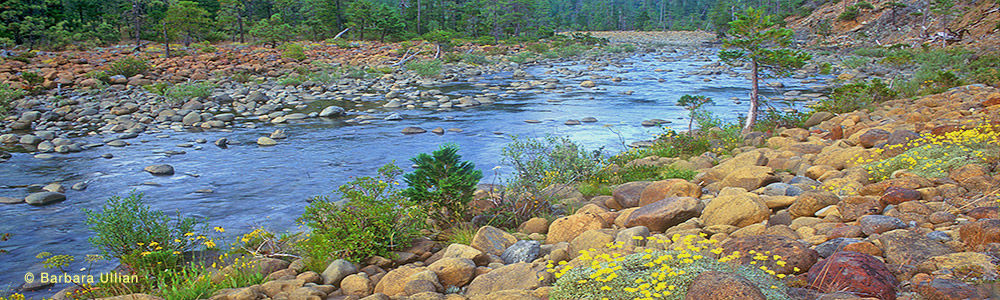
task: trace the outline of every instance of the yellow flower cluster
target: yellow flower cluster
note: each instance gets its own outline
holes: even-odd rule
[[[903,153],[877,161],[870,157],[862,157],[856,158],[855,162],[866,165],[862,166],[871,174],[870,180],[879,181],[890,178],[893,172],[900,170],[908,170],[918,175],[933,178],[945,177],[953,168],[976,163],[988,163],[1000,159],[1000,125],[995,125],[984,120],[976,126],[946,133],[942,135],[927,134],[903,144],[888,146],[884,150],[908,149]],[[874,154],[881,155],[886,152],[882,149],[875,149]]]

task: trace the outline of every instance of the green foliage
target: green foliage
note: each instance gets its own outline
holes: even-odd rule
[[[535,190],[540,190],[552,184],[567,184],[590,177],[599,172],[601,168],[598,162],[600,158],[600,151],[588,152],[581,146],[564,137],[550,136],[537,139],[528,139],[512,136],[512,141],[502,149],[502,163],[513,167],[516,173],[512,181],[507,185],[515,185],[529,187]]]
[[[420,235],[420,229],[424,227],[423,209],[402,195],[397,187],[398,183],[395,179],[403,171],[392,163],[379,168],[377,177],[361,177],[339,187],[339,194],[345,203],[334,203],[326,196],[314,198],[299,221],[308,225],[312,231],[308,239],[300,245],[308,255],[306,259],[307,269],[322,272],[330,260],[341,258],[358,263],[362,262],[369,257],[376,255],[392,258],[394,250],[407,247],[413,239]]]
[[[176,84],[165,89],[163,95],[169,100],[175,103],[189,100],[193,98],[208,98],[215,87],[215,85],[208,82],[187,82]]]
[[[538,43],[527,44],[526,48],[527,50],[537,54],[541,54],[547,52],[550,48],[548,44],[540,42]]]
[[[231,80],[235,82],[241,83],[245,83],[249,82],[252,78],[252,74],[248,71],[244,70],[240,71],[237,71],[231,75]]]
[[[162,96],[165,96],[167,88],[169,88],[169,83],[163,82],[159,82],[143,86],[143,88],[150,92],[151,93]]]
[[[298,86],[302,84],[304,82],[300,79],[295,77],[285,77],[278,81],[279,86],[280,85],[289,86]]]
[[[466,161],[461,161],[461,156],[457,154],[458,148],[455,144],[442,145],[441,148],[430,155],[423,152],[410,160],[416,165],[416,171],[404,175],[404,180],[409,187],[401,193],[426,209],[429,216],[437,221],[442,225],[455,223],[465,219],[468,206],[479,180],[483,178],[482,172],[476,169],[473,163]]]
[[[305,60],[307,57],[304,52],[305,50],[303,46],[296,43],[285,43],[278,48],[282,50],[282,57],[289,58],[299,61]]]
[[[699,95],[693,95],[685,94],[677,101],[677,105],[683,107],[689,111],[689,122],[688,131],[690,135],[693,129],[692,126],[695,118],[704,105],[708,104],[713,103],[712,99],[705,96]]]
[[[890,147],[907,149],[903,153],[883,160],[871,162],[858,158],[863,163],[868,163],[861,166],[871,175],[870,180],[881,181],[890,178],[895,171],[904,170],[926,178],[944,178],[948,176],[950,171],[956,168],[971,164],[978,164],[986,166],[997,163],[1000,158],[1000,126],[988,124],[981,124],[975,127],[947,133],[941,136],[927,135],[906,144],[894,145]]]
[[[124,76],[127,78],[146,72],[150,67],[147,61],[144,59],[133,57],[127,57],[116,61],[109,66],[107,71],[109,76],[120,75]]]
[[[820,69],[819,74],[824,75],[829,75],[832,73],[833,65],[827,62],[823,62],[820,66]]]
[[[766,132],[772,132],[779,128],[800,128],[804,127],[805,122],[809,117],[811,113],[795,111],[789,111],[785,112],[776,110],[766,110],[762,116],[761,115],[756,126],[755,131]]]
[[[606,51],[610,53],[614,53],[633,52],[637,50],[636,46],[632,44],[624,43],[626,44],[616,44],[609,47],[606,47],[605,50]]]
[[[855,4],[856,7],[860,9],[867,9],[869,10],[874,9],[874,6],[870,3],[866,1],[862,0]]]
[[[101,70],[94,70],[87,73],[86,74],[87,77],[90,78],[97,80],[104,83],[109,83],[110,81],[110,76],[111,76],[107,71]]]
[[[868,64],[869,60],[865,58],[856,56],[850,56],[848,57],[843,59],[842,62],[843,63],[845,67],[852,69],[856,69],[864,66]]]
[[[253,266],[230,266],[221,271],[195,264],[191,264],[183,268],[166,270],[160,274],[164,279],[158,282],[157,294],[167,300],[207,299],[217,291],[223,289],[240,288],[263,283],[266,276]],[[213,282],[213,278],[217,278],[218,282]],[[217,274],[223,276],[212,277]]]
[[[407,63],[406,66],[407,68],[416,72],[419,76],[424,77],[432,77],[440,74],[443,65],[441,61],[433,60],[428,60],[426,61],[412,61]]]
[[[205,227],[203,221],[193,218],[172,217],[161,211],[153,211],[145,204],[141,193],[132,192],[125,198],[114,196],[109,199],[100,212],[82,209],[86,216],[85,222],[95,235],[89,239],[91,243],[100,249],[106,257],[114,257],[131,266],[144,275],[154,275],[161,269],[175,264],[180,253],[193,250],[204,237],[198,233]]]
[[[526,62],[528,58],[532,58],[536,56],[536,54],[532,52],[519,52],[519,53],[507,57],[508,60],[512,62],[520,64]]]
[[[872,109],[874,105],[893,99],[897,96],[897,92],[891,89],[879,79],[874,79],[870,81],[858,81],[835,88],[831,94],[829,99],[821,100],[811,108],[815,111],[825,111],[833,113],[844,113],[864,109]]]
[[[268,18],[262,19],[255,24],[249,31],[250,34],[260,40],[262,43],[274,46],[282,42],[288,41],[291,37],[293,30],[290,24],[284,23],[279,14],[275,14]]]
[[[990,54],[981,56],[971,62],[965,66],[970,81],[974,83],[979,83],[996,86],[1000,84],[1000,54]]]
[[[211,23],[208,11],[200,7],[198,2],[190,1],[178,1],[170,5],[166,12],[166,16],[163,21],[167,31],[175,35],[183,35],[185,44],[189,44],[195,36],[201,35]]]
[[[837,19],[843,21],[852,21],[856,19],[858,15],[859,11],[858,7],[853,5],[849,6],[847,6],[844,11],[840,14],[838,15]]]
[[[478,229],[478,228],[466,226],[455,226],[448,229],[447,240],[449,244],[456,244],[470,245]]]
[[[29,86],[33,86],[38,85],[44,82],[45,79],[40,75],[36,73],[32,72],[22,72],[21,76],[20,76],[22,80],[24,80]]]

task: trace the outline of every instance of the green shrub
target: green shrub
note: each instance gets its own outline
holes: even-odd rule
[[[285,77],[278,81],[279,86],[280,85],[289,86],[297,86],[302,84],[304,82],[300,79],[295,77]]]
[[[169,83],[163,82],[159,82],[143,86],[143,88],[152,93],[157,95],[164,96],[166,95],[166,91],[169,87]]]
[[[307,57],[304,52],[305,50],[303,46],[295,43],[285,43],[278,48],[282,50],[282,57],[289,58],[299,61],[305,60]]]
[[[340,204],[333,202],[326,196],[313,198],[300,220],[311,228],[309,238],[300,245],[307,253],[306,263],[307,269],[322,272],[330,260],[342,258],[359,264],[369,257],[377,255],[389,258],[393,257],[392,250],[408,247],[412,240],[420,235],[420,231],[424,226],[423,209],[402,195],[397,187],[398,183],[395,179],[403,171],[392,163],[379,168],[377,177],[361,177],[339,187],[339,194],[345,202]]]
[[[477,65],[487,65],[493,62],[484,56],[484,55],[468,53],[461,55],[461,61],[472,64]]]
[[[866,1],[863,0],[855,4],[856,7],[860,9],[870,9],[868,10],[874,9],[874,6],[870,3]]]
[[[406,64],[407,68],[416,72],[419,76],[424,77],[432,77],[440,74],[442,67],[442,62],[437,60],[429,60],[425,61],[412,61]]]
[[[637,50],[636,46],[635,45],[626,43],[627,44],[618,44],[608,47],[605,48],[605,51],[612,53],[633,52]]]
[[[520,52],[514,55],[508,56],[507,55],[507,59],[512,62],[520,64],[526,62],[528,58],[534,57],[537,55],[531,52]]]
[[[819,74],[824,75],[828,75],[832,73],[833,65],[827,62],[823,62],[822,64],[821,62]]]
[[[541,54],[547,52],[550,48],[548,44],[544,43],[531,43],[533,44],[528,44],[526,47],[527,50],[537,54]]]
[[[855,56],[851,56],[842,60],[842,63],[848,68],[852,69],[856,69],[864,66],[868,64],[869,60],[862,57]]]
[[[971,62],[965,66],[966,71],[969,81],[975,83],[979,83],[996,86],[1000,84],[1000,54],[991,54],[981,56]]]
[[[205,226],[203,221],[191,217],[181,218],[179,214],[174,218],[161,211],[152,211],[144,202],[142,194],[132,191],[126,199],[114,196],[109,199],[100,212],[82,209],[86,216],[85,222],[95,235],[89,239],[91,243],[100,249],[106,257],[113,257],[134,268],[142,275],[154,276],[161,270],[175,266],[181,253],[193,250],[201,243],[208,245],[215,245],[212,241],[200,234]]]
[[[800,128],[804,127],[805,122],[810,116],[808,112],[790,111],[784,112],[786,111],[770,110],[764,110],[763,114],[759,115],[754,128],[755,131],[766,132],[772,132],[779,128]]]
[[[32,72],[22,72],[21,76],[20,76],[22,80],[23,80],[30,86],[35,86],[40,84],[44,82],[45,79],[40,75],[36,73]]]
[[[240,71],[237,71],[231,75],[231,80],[235,82],[241,83],[245,83],[249,82],[252,78],[252,74],[248,71],[244,70]]]
[[[11,103],[16,100],[20,98],[26,94],[24,90],[11,88],[8,84],[4,83],[0,83],[0,118],[4,117],[11,108]]]
[[[856,19],[859,11],[857,6],[852,5],[851,6],[847,6],[843,12],[838,16],[838,20],[845,21],[851,21]]]
[[[491,36],[482,36],[472,41],[474,44],[481,45],[494,45],[495,43],[495,39]]]
[[[430,217],[438,221],[440,225],[451,224],[464,220],[468,206],[479,180],[483,178],[482,172],[476,169],[473,163],[466,161],[461,161],[461,156],[457,154],[458,148],[455,144],[448,144],[429,155],[423,152],[410,160],[416,165],[415,171],[404,175],[404,180],[409,187],[401,193],[427,210]]]
[[[447,240],[449,244],[456,244],[470,245],[478,229],[478,228],[467,226],[455,226],[448,229]]]
[[[575,56],[582,54],[584,50],[589,49],[588,47],[578,44],[573,44],[565,46],[554,49],[557,54],[559,58],[563,58]]]
[[[109,83],[110,81],[110,76],[111,76],[107,71],[101,70],[94,70],[87,73],[86,76],[104,83]]]
[[[196,264],[191,264],[183,268],[175,270],[165,270],[162,274],[163,280],[159,281],[156,294],[167,300],[207,299],[217,291],[223,289],[240,288],[263,283],[265,277],[256,266],[243,264],[229,267],[225,270],[219,271]]]
[[[171,101],[176,103],[177,102],[186,101],[193,98],[208,98],[215,87],[215,85],[208,82],[184,82],[186,83],[181,83],[168,87],[164,92],[164,96]]]
[[[689,122],[688,131],[690,135],[693,128],[693,123],[698,113],[704,105],[708,104],[713,103],[712,99],[705,96],[699,95],[694,95],[694,96],[686,94],[686,95],[681,96],[677,102],[677,105],[683,107],[689,111]]]
[[[133,57],[127,57],[114,62],[111,66],[108,67],[108,72],[109,76],[120,75],[124,76],[127,78],[140,74],[148,70],[150,66],[146,60]]]
[[[881,103],[892,99],[897,96],[897,92],[891,89],[879,79],[874,79],[870,81],[858,81],[835,88],[829,98],[821,101],[811,107],[815,111],[825,111],[833,113],[844,113],[867,108],[871,109],[873,105]]]
[[[921,94],[926,95],[941,93],[953,87],[959,86],[964,84],[964,81],[959,78],[960,77],[951,71],[939,70],[933,73],[930,77],[923,80],[921,84]]]
[[[600,152],[588,152],[581,146],[564,137],[550,136],[538,139],[525,139],[512,135],[512,141],[502,149],[502,163],[513,167],[516,173],[513,184],[527,186],[540,190],[552,184],[567,184],[591,177],[602,169],[598,163],[600,157]]]

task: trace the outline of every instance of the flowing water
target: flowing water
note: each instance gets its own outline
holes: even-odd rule
[[[660,53],[642,53],[625,60],[631,63],[591,74],[624,77],[625,81],[596,80],[599,90],[578,88],[578,83],[591,77],[570,78],[545,72],[558,68],[583,69],[588,65],[566,63],[526,69],[535,79],[559,78],[561,92],[535,93],[531,90],[500,98],[495,104],[447,111],[425,109],[395,110],[405,119],[397,121],[376,120],[366,125],[344,123],[346,119],[306,119],[298,123],[241,128],[234,131],[168,132],[145,134],[129,141],[132,145],[120,149],[106,146],[41,161],[25,153],[15,153],[10,161],[0,164],[0,196],[22,197],[28,194],[27,185],[61,182],[67,187],[77,182],[88,182],[86,191],[67,190],[65,202],[38,207],[24,204],[0,206],[0,231],[14,235],[0,246],[11,252],[0,256],[0,290],[19,287],[28,271],[36,275],[45,269],[35,255],[41,251],[79,256],[69,269],[74,274],[85,274],[82,255],[99,253],[87,240],[90,235],[82,209],[99,209],[110,196],[126,196],[133,190],[144,193],[146,202],[155,210],[178,211],[184,216],[208,217],[211,226],[219,226],[236,235],[258,225],[276,231],[297,230],[296,221],[312,196],[329,195],[352,176],[372,176],[378,167],[394,160],[408,171],[408,159],[416,154],[430,152],[443,143],[458,143],[462,157],[475,163],[486,175],[484,184],[510,173],[510,168],[491,169],[501,163],[500,150],[513,136],[540,137],[550,134],[566,136],[590,149],[623,150],[619,136],[604,126],[611,123],[627,143],[649,139],[663,129],[641,126],[640,121],[655,118],[671,120],[675,129],[687,128],[686,111],[673,103],[683,94],[700,94],[716,99],[710,110],[725,120],[733,120],[746,111],[747,103],[737,104],[729,97],[747,98],[749,82],[745,78],[728,76],[682,76],[709,62],[688,60],[659,62]],[[481,93],[484,87],[464,82],[435,87],[450,95]],[[407,126],[460,128],[458,133],[404,135],[399,132]],[[273,147],[258,147],[253,141],[277,129],[285,129],[289,137]],[[171,164],[177,172],[171,176],[151,176],[142,169],[151,164]],[[485,75],[479,83],[504,86],[512,81],[510,73]],[[222,149],[210,144],[193,143],[197,138],[212,141],[223,137],[243,143]],[[774,79],[785,84],[783,91],[808,89],[797,79]],[[572,126],[563,125],[566,120],[594,117],[598,122]],[[94,274],[114,267],[114,263],[105,261],[93,265]],[[27,295],[46,298],[66,284]],[[332,102],[316,102],[308,110],[317,111]],[[182,155],[164,155],[169,150],[187,152]],[[543,121],[537,125],[523,122],[530,119]],[[110,159],[100,158],[105,152],[115,155]],[[185,142],[201,148],[176,146]],[[91,137],[89,142],[100,142],[101,137]],[[202,189],[211,189],[212,193],[196,193]],[[673,72],[652,71],[666,68]]]

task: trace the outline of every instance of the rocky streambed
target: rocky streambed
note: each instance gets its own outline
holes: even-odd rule
[[[19,287],[24,272],[42,270],[41,262],[33,256],[42,251],[79,255],[97,252],[85,240],[90,234],[83,224],[82,208],[98,209],[108,197],[136,190],[144,193],[153,208],[208,218],[212,224],[236,231],[260,224],[279,231],[291,229],[309,197],[328,194],[351,176],[372,174],[377,167],[394,159],[400,165],[417,153],[434,151],[441,142],[458,143],[463,156],[484,170],[500,164],[499,151],[512,135],[536,137],[552,134],[567,136],[593,149],[618,150],[624,147],[606,125],[613,126],[627,142],[645,140],[662,130],[652,124],[678,122],[688,113],[673,104],[682,94],[700,94],[718,99],[711,111],[729,121],[745,111],[746,80],[741,71],[718,64],[710,50],[672,49],[596,56],[575,60],[556,60],[521,64],[503,63],[481,66],[463,64],[447,65],[441,76],[427,79],[402,71],[371,78],[341,79],[326,84],[310,83],[288,87],[272,82],[246,85],[219,78],[217,87],[209,97],[173,103],[136,87],[90,93],[68,92],[19,100],[16,112],[3,121],[0,160],[0,197],[6,204],[0,210],[0,231],[14,234],[3,246],[10,251],[0,282]],[[789,100],[785,107],[796,108],[823,95],[827,78],[816,76],[816,68],[806,68],[793,78],[771,81],[777,89],[766,90],[772,98]],[[510,171],[502,168],[487,177],[486,183]]]

